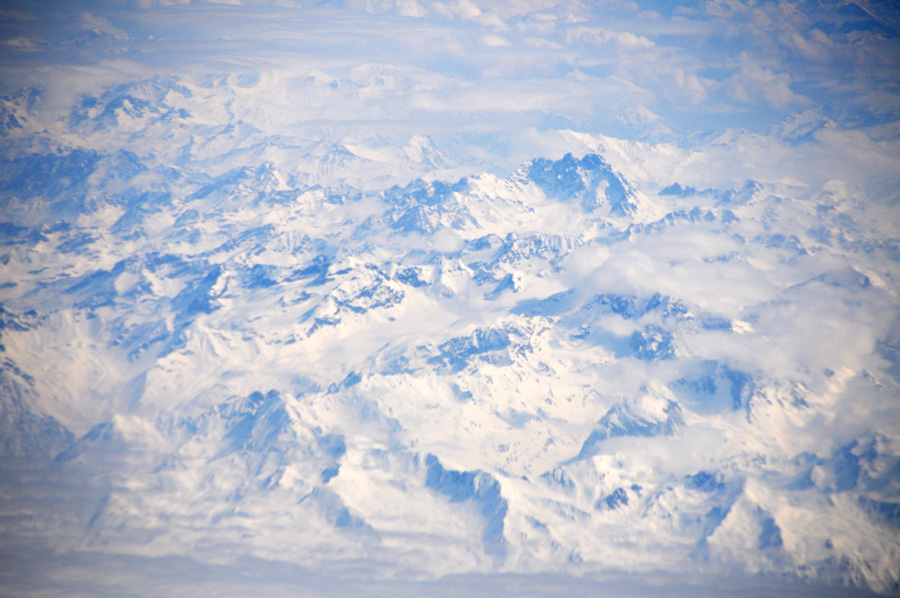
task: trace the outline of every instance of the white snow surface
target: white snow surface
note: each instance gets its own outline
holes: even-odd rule
[[[645,106],[629,107],[623,121],[651,129],[629,139],[568,127],[519,128],[496,142],[522,141],[524,151],[490,147],[476,130],[503,108],[502,90],[405,64],[314,65],[145,75],[156,59],[76,95],[25,87],[3,97],[0,175],[0,473],[1,543],[9,554],[104,555],[112,562],[187,557],[210,569],[237,562],[266,563],[424,584],[441,577],[489,574],[685,576],[690,581],[756,574],[782,579],[787,593],[798,580],[893,594],[900,589],[900,136],[797,112],[765,131],[731,128],[680,138]],[[419,20],[436,31],[479,31],[478,43],[499,53],[515,37],[497,23],[517,23],[535,49],[561,42],[655,51],[654,35],[600,28],[564,3],[345,3],[322,10],[334,27],[355,31],[357,11],[367,8],[388,27]],[[734,98],[803,107],[774,74],[747,63],[727,84]],[[112,47],[134,35],[86,12],[84,30]],[[440,120],[439,132],[420,115],[392,130],[391,100]],[[202,6],[166,13],[158,7],[140,11],[142,27],[169,13],[191,20],[214,8]],[[541,106],[566,93],[515,88]],[[472,129],[451,135],[445,120],[452,113]],[[544,36],[541,13],[562,28]],[[15,37],[17,53],[38,42]],[[697,94],[688,76],[678,93]]]

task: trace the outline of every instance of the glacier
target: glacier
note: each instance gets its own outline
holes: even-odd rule
[[[78,92],[60,90],[69,80],[30,81],[29,60],[62,61],[13,14],[7,25],[0,115],[0,557],[0,594],[29,595],[122,594],[124,577],[142,581],[130,593],[382,595],[574,595],[891,595],[900,591],[900,157],[896,121],[863,110],[829,113],[825,100],[813,113],[762,66],[744,64],[720,85],[731,102],[766,104],[746,124],[681,134],[672,119],[609,104],[616,124],[566,103],[553,118],[539,109],[511,117],[489,82],[466,83],[464,63],[357,63],[359,55],[325,38],[330,28],[349,36],[374,21],[393,42],[360,41],[382,57],[418,26],[504,51],[512,27],[531,36],[522,56],[565,43],[593,58],[597,46],[650,52],[666,38],[593,28],[605,13],[566,3],[490,9],[487,3],[299,3],[292,7],[91,7],[60,47],[73,59],[128,71],[96,76]],[[178,73],[161,65],[183,42],[177,28],[211,15],[245,18],[251,31],[280,18],[319,22],[304,36],[280,38],[293,53],[312,43],[321,67],[285,72],[257,67],[280,55],[277,43],[247,52],[252,69],[211,68],[240,36],[197,45],[199,65]],[[834,37],[866,29],[874,50],[896,49],[896,32],[876,6],[849,3],[816,31]],[[566,97],[585,98],[584,75],[565,74]],[[703,23],[744,22],[721,6],[710,6]],[[525,97],[534,90],[527,79],[509,83]],[[684,9],[683,26],[700,26],[701,17]],[[390,109],[400,106],[408,122],[396,123]],[[657,7],[667,27],[682,22]]]

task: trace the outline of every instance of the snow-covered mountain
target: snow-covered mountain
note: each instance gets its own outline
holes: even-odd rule
[[[892,595],[900,592],[900,158],[897,10],[874,2],[589,3],[536,1],[145,2],[28,4],[0,14],[0,595],[229,595],[428,596],[687,595]],[[290,579],[274,590],[268,573]]]
[[[8,155],[2,168],[2,448],[8,460],[36,459],[34,469],[96,488],[96,496],[32,529],[28,517],[12,516],[5,533],[12,538],[36,538],[62,551],[83,550],[158,556],[180,554],[213,561],[233,553],[306,564],[369,562],[383,575],[500,572],[674,571],[772,573],[893,592],[900,588],[900,432],[898,428],[897,239],[895,221],[870,225],[895,206],[895,198],[866,199],[832,179],[819,188],[772,178],[704,188],[703,162],[721,140],[687,154],[666,144],[631,149],[608,137],[578,138],[598,151],[530,161],[507,177],[475,172],[459,180],[419,179],[378,189],[354,187],[340,172],[361,158],[340,148],[311,149],[211,126],[192,118],[191,89],[177,81],[152,81],[79,100],[67,130],[105,136],[107,149],[61,147]],[[125,147],[161,135],[170,156]],[[15,143],[34,148],[50,145],[40,131]]]

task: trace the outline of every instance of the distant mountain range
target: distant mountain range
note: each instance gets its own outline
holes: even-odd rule
[[[43,541],[57,550],[185,556],[212,562],[238,555],[299,563],[366,562],[385,575],[439,575],[464,572],[678,571],[764,573],[900,592],[900,330],[897,326],[900,246],[888,204],[833,181],[821,189],[766,175],[727,187],[697,187],[704,162],[678,158],[680,177],[663,180],[633,147],[596,137],[599,152],[531,160],[509,176],[475,172],[445,180],[434,172],[460,169],[426,138],[412,139],[408,151],[373,159],[334,142],[269,136],[240,121],[221,126],[198,113],[197,88],[173,78],[156,79],[79,98],[60,135],[35,124],[39,90],[4,98],[0,120],[5,150],[0,166],[0,443],[7,467],[29,465],[37,479],[72,479],[85,496],[56,506],[40,526],[29,516],[26,488],[9,489],[3,542]],[[740,142],[712,140],[740,154]],[[674,155],[667,145],[640,151]]]

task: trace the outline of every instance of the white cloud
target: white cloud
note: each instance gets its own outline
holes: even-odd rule
[[[784,109],[790,105],[803,103],[805,98],[793,92],[790,87],[791,81],[790,75],[786,73],[776,73],[771,70],[751,63],[745,57],[739,72],[731,76],[726,83],[726,87],[729,97],[741,103],[750,103],[762,100],[777,109]]]
[[[671,70],[671,75],[677,88],[683,92],[692,103],[698,104],[707,99],[707,92],[705,87],[696,73],[686,71],[680,68],[676,68]]]
[[[527,37],[522,40],[522,43],[529,47],[559,50],[565,47],[554,41],[553,41],[538,37]]]
[[[0,42],[1,44],[16,50],[23,51],[35,51],[39,49],[39,45],[27,37],[18,37]]]
[[[597,45],[613,44],[630,49],[647,49],[655,47],[654,42],[647,38],[627,31],[612,31],[597,27],[576,27],[569,30],[566,35],[566,43],[577,43]]]
[[[489,47],[498,47],[509,46],[510,44],[508,40],[498,35],[493,34],[489,34],[481,37],[481,42],[482,44]]]
[[[403,0],[398,3],[398,14],[411,17],[422,17],[426,15],[425,9],[415,0]]]
[[[125,32],[114,25],[107,19],[93,14],[89,12],[83,12],[81,16],[79,25],[82,30],[90,30],[106,34],[111,36],[117,40],[125,40],[129,37]]]
[[[472,19],[482,14],[481,10],[475,3],[468,0],[459,0],[456,2],[448,3],[438,2],[434,2],[431,6],[436,13],[452,17],[457,17],[465,19]]]

